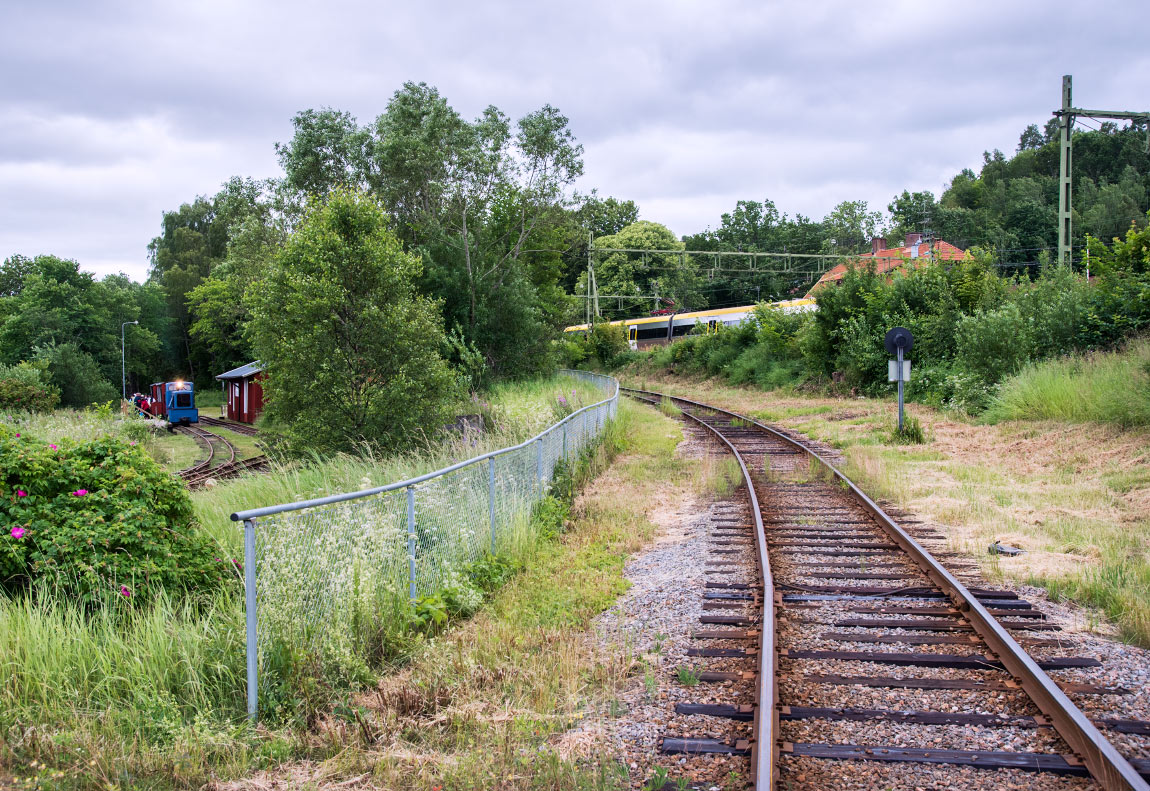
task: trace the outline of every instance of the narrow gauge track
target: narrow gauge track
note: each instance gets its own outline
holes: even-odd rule
[[[255,427],[245,424],[233,421],[227,421],[200,415],[199,418],[200,423],[217,428],[224,428],[235,433],[247,436],[257,436],[259,432]]]
[[[747,505],[730,507],[714,522],[700,629],[691,636],[703,647],[689,649],[689,655],[716,658],[728,671],[700,673],[700,682],[754,681],[755,698],[718,704],[677,704],[675,713],[753,722],[752,738],[731,743],[711,738],[662,738],[663,753],[747,755],[755,789],[794,788],[915,787],[923,778],[878,777],[884,767],[932,764],[931,787],[971,787],[970,768],[1025,770],[1033,788],[1046,788],[1051,774],[1089,776],[1103,789],[1149,789],[1150,760],[1126,761],[1098,728],[1150,735],[1150,723],[1115,719],[1090,721],[1066,694],[1130,694],[1130,690],[1053,681],[1044,671],[1100,666],[1094,657],[1057,656],[1057,626],[1045,623],[1043,614],[1011,591],[967,587],[866,495],[808,445],[742,415],[678,397],[624,388],[623,393],[655,405],[669,402],[710,433],[735,456],[744,477]],[[1022,646],[1038,650],[1033,659]],[[743,666],[730,673],[732,660]],[[1014,749],[996,749],[1005,741]]]
[[[234,477],[244,472],[261,470],[268,468],[268,458],[262,455],[244,459],[236,459],[236,447],[224,436],[196,426],[182,426],[172,429],[193,437],[200,444],[207,449],[207,456],[196,464],[175,473],[192,489],[203,485],[210,479],[218,479]],[[220,425],[226,425],[230,431],[231,426],[220,421]],[[227,459],[221,460],[226,453]],[[220,462],[213,466],[214,461]]]

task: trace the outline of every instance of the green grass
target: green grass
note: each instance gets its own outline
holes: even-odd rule
[[[16,598],[0,597],[0,785],[12,776],[27,787],[72,789],[141,788],[197,788],[217,777],[235,777],[286,758],[340,753],[345,745],[313,730],[319,720],[298,718],[301,713],[323,713],[354,689],[354,682],[371,683],[371,674],[340,678],[334,667],[289,666],[290,678],[262,680],[274,695],[259,733],[246,723],[243,601],[238,584],[198,603],[160,597],[147,606],[126,602],[95,612],[48,593]],[[570,400],[571,379],[561,378],[499,388],[491,408],[504,411],[506,426],[472,443],[456,439],[396,459],[342,457],[284,468],[271,475],[249,477],[192,495],[201,528],[218,542],[221,557],[242,557],[240,533],[227,517],[235,509],[286,501],[314,493],[352,490],[404,478],[507,443],[509,437],[530,436],[555,419],[551,400],[561,392]],[[575,555],[533,530],[534,539],[515,543],[513,563],[528,568],[518,579],[531,583],[509,590],[507,624],[527,610],[534,616],[518,621],[536,629],[579,628],[623,590],[621,550],[608,542],[589,542]],[[44,417],[36,427],[91,436],[124,427],[108,415],[71,412]],[[424,643],[417,634],[392,650],[391,661],[399,663]],[[602,450],[581,469],[584,479],[603,471],[611,454]],[[624,442],[622,427],[613,423],[602,446],[614,453]],[[575,401],[596,402],[597,389],[577,387]],[[558,778],[571,776],[572,769],[552,762]],[[532,651],[545,655],[553,643],[545,639]],[[675,441],[664,439],[661,454],[671,455]],[[487,647],[502,656],[508,646],[492,642]],[[625,532],[635,526],[621,521],[615,528]],[[589,676],[580,672],[576,679],[581,686]],[[540,719],[555,727],[549,713]],[[578,592],[567,585],[580,579]]]
[[[832,407],[828,405],[813,405],[811,406],[787,406],[770,409],[763,409],[752,412],[750,416],[767,421],[775,421],[790,418],[832,413]]]
[[[984,415],[988,421],[1019,420],[1060,420],[1072,422],[1102,421],[1125,427],[1150,425],[1150,340],[1142,339],[1131,343],[1122,351],[1070,356],[1031,365],[1002,384],[998,395]]]
[[[0,767],[27,768],[34,761],[47,765],[42,773],[32,772],[49,787],[105,787],[99,780],[125,782],[133,788],[187,787],[206,781],[205,765],[233,771],[250,763],[278,738],[255,740],[244,718],[243,614],[238,597],[224,592],[206,605],[177,604],[162,596],[146,607],[125,606],[89,613],[49,593],[34,598],[0,599],[0,729],[9,739],[0,739]]]
[[[350,728],[340,745],[341,763],[328,782],[369,772],[376,787],[388,789],[439,788],[448,791],[483,788],[548,789],[622,789],[632,787],[627,768],[613,761],[609,743],[595,744],[590,759],[577,761],[561,759],[553,745],[590,712],[618,710],[617,694],[632,678],[644,679],[644,668],[627,652],[605,651],[587,636],[595,618],[629,586],[623,575],[626,559],[655,533],[645,513],[666,501],[669,486],[690,489],[698,485],[698,461],[679,458],[673,452],[682,435],[678,425],[658,412],[625,400],[620,403],[617,441],[622,455],[606,470],[607,453],[596,454],[598,471],[605,471],[577,502],[561,541],[539,544],[525,571],[501,589],[481,613],[419,654],[405,671],[386,681],[378,694],[364,698],[366,729],[373,739],[365,744],[361,728]]]
[[[627,788],[627,769],[608,760],[580,763],[564,760],[549,745],[557,735],[578,723],[588,707],[616,696],[633,670],[631,656],[604,654],[585,638],[593,619],[625,591],[624,562],[654,532],[645,510],[666,499],[666,484],[692,487],[694,462],[674,457],[679,428],[658,413],[623,401],[619,420],[579,474],[583,483],[604,472],[617,452],[627,453],[572,512],[561,541],[542,539],[523,549],[523,571],[498,590],[476,616],[431,641],[414,642],[405,669],[395,664],[376,693],[344,696],[320,718],[253,730],[244,717],[243,609],[238,596],[226,592],[199,606],[160,598],[144,609],[125,605],[90,615],[49,595],[39,599],[0,600],[0,777],[15,775],[20,787],[51,789],[195,789],[214,780],[241,777],[285,761],[313,759],[327,782],[370,772],[377,787],[467,789],[495,787],[511,776],[519,789],[569,788],[602,791]]]
[[[214,388],[210,389],[201,389],[195,393],[195,399],[197,408],[205,411],[210,410],[210,416],[217,416],[220,408],[225,403],[225,398],[224,394],[220,388]]]
[[[152,433],[151,437],[145,441],[145,447],[155,460],[164,468],[173,472],[189,467],[195,464],[205,456],[206,452],[193,437],[182,433],[170,432],[161,429]]]

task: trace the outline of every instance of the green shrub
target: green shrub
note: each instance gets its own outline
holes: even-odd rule
[[[194,531],[192,504],[183,484],[161,469],[142,448],[108,436],[80,443],[64,440],[59,447],[19,434],[0,424],[0,583],[10,591],[38,582],[89,605],[117,594],[127,598],[147,597],[162,589],[175,593],[217,588],[224,575],[232,571],[231,564],[216,558],[211,545]]]
[[[993,311],[980,311],[973,315],[964,317],[957,326],[957,357],[962,369],[979,377],[984,383],[993,384],[1016,372],[1030,359],[1030,327],[1016,304],[1009,303]]]
[[[904,415],[903,426],[900,431],[896,423],[892,428],[888,439],[895,444],[924,444],[927,440],[926,434],[920,421],[913,415]]]
[[[593,353],[585,337],[580,334],[573,333],[558,341],[559,351],[559,358],[565,367],[575,369],[579,368]]]
[[[21,363],[14,366],[0,366],[0,410],[39,412],[48,412],[56,407],[60,399],[60,391],[44,380],[42,368],[29,363]]]
[[[593,326],[589,339],[591,348],[601,364],[605,366],[611,366],[616,358],[629,350],[626,328],[621,325],[612,325],[608,323],[598,323]]]

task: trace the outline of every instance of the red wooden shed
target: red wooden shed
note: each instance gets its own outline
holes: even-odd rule
[[[261,383],[264,377],[259,360],[216,376],[215,379],[222,381],[226,399],[226,418],[249,424],[254,423],[263,410],[263,395]]]

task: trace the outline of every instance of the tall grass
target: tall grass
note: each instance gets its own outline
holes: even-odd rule
[[[88,609],[45,590],[11,599],[0,594],[0,772],[47,764],[70,779],[66,787],[199,787],[214,777],[246,770],[253,762],[285,757],[293,746],[291,730],[256,733],[247,725],[243,602],[238,586],[202,602],[160,596],[145,606],[121,600],[103,609]],[[218,543],[222,557],[242,557],[242,535],[228,515],[236,510],[381,485],[432,470],[525,439],[555,420],[555,402],[560,394],[577,406],[603,400],[599,389],[565,377],[497,387],[486,407],[503,418],[497,431],[457,435],[397,457],[350,456],[310,460],[192,494],[201,528]],[[299,698],[327,702],[339,693],[338,681],[323,669],[301,665],[295,654],[277,668],[279,677],[266,677],[279,710],[262,710],[271,722],[289,723],[303,710]],[[37,430],[100,432],[109,421],[86,413],[69,413],[37,424]],[[520,518],[508,532],[504,551],[517,558],[528,557],[534,534]],[[379,627],[383,613],[360,622]]]
[[[1134,341],[1120,351],[1075,355],[1030,365],[1003,383],[999,393],[985,414],[987,420],[1051,419],[1078,422],[1095,421],[1113,423],[1125,427],[1150,425],[1150,338]]]
[[[238,597],[224,591],[207,603],[178,602],[161,595],[144,607],[124,603],[89,612],[47,590],[14,599],[0,596],[0,755],[0,766],[26,769],[35,760],[47,773],[50,765],[70,779],[60,787],[114,787],[129,765],[141,788],[154,787],[145,777],[156,771],[177,785],[195,787],[209,780],[212,769],[247,764],[258,745],[245,718],[245,684],[243,612]]]
[[[404,453],[380,456],[365,446],[358,455],[344,454],[306,459],[301,462],[276,466],[272,474],[240,477],[192,494],[199,522],[226,553],[233,555],[242,547],[237,525],[230,521],[230,514],[238,511],[371,488],[416,477],[486,453],[523,442],[559,420],[561,415],[604,399],[603,391],[583,381],[565,375],[540,379],[498,384],[487,394],[460,408],[465,412],[482,413],[491,424],[485,431],[454,432],[436,441],[417,446]],[[569,405],[561,409],[557,399],[562,395]]]

